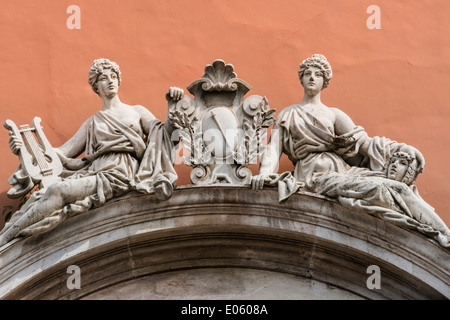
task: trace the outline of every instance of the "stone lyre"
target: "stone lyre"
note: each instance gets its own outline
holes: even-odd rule
[[[60,179],[59,176],[63,168],[62,164],[58,156],[48,141],[44,134],[40,124],[41,120],[39,117],[35,117],[32,122],[32,126],[26,125],[22,125],[18,128],[14,122],[10,120],[5,121],[4,126],[10,133],[10,135],[14,135],[18,138],[22,140],[22,145],[19,150],[18,154],[23,170],[28,174],[35,184],[39,183],[41,188],[47,187]]]

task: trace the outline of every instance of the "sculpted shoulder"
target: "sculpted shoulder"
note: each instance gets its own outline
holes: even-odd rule
[[[278,125],[284,121],[285,121],[287,116],[294,110],[300,106],[298,104],[294,104],[287,107],[283,108],[277,116],[275,125]]]
[[[291,105],[282,109],[279,114],[278,113],[277,119],[282,117],[288,114],[294,110],[295,109],[299,107],[299,104],[295,104]]]
[[[338,115],[346,115],[343,111],[335,107],[328,107],[329,110],[332,111],[333,114]]]
[[[294,105],[291,105],[282,109],[279,114],[280,115],[278,116],[283,115],[290,112],[294,109],[298,108],[301,105],[297,104],[292,104]]]
[[[140,115],[141,119],[149,121],[155,119],[155,117],[148,109],[141,105],[132,105],[128,106],[131,108]]]
[[[343,122],[348,124],[349,126],[354,127],[353,121],[351,119],[346,113],[339,109],[334,107],[329,107],[329,109],[333,115],[334,117],[334,121]]]

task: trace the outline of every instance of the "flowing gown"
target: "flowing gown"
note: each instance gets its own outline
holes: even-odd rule
[[[155,183],[160,182],[173,186],[178,178],[174,169],[172,156],[173,144],[162,122],[156,119],[150,122],[150,132],[145,139],[141,128],[133,129],[115,117],[103,111],[99,111],[88,119],[85,148],[85,157],[88,161],[88,165],[76,171],[64,170],[61,175],[62,181],[73,180],[91,176],[96,178],[96,192],[65,206],[46,217],[42,220],[29,226],[21,231],[17,236],[23,236],[45,232],[54,227],[69,216],[86,211],[93,207],[102,206],[108,200],[134,190],[144,193],[155,193]],[[20,166],[8,181],[12,186],[11,193],[24,194],[29,191],[29,179]],[[33,193],[25,205],[13,215],[10,221],[6,223],[3,231],[11,226],[31,209],[45,193],[47,189],[42,189]]]
[[[347,137],[352,137],[349,143],[341,147],[336,147],[333,141],[336,137],[334,122],[326,117],[320,119],[312,113],[305,110],[299,105],[292,105],[281,112],[276,121],[275,128],[281,128],[282,151],[286,154],[295,166],[293,174],[296,179],[305,183],[306,188],[310,191],[336,199],[343,206],[379,217],[400,226],[418,230],[429,235],[450,240],[447,228],[442,228],[443,222],[435,213],[433,208],[420,198],[414,186],[410,188],[406,184],[393,180],[386,179],[385,168],[391,156],[404,145],[383,137],[369,137],[362,127],[356,126],[349,132],[343,134]],[[312,151],[303,158],[296,157],[296,148],[300,144],[310,145]],[[432,218],[419,221],[421,216],[426,216]],[[365,152],[360,149],[363,144],[367,147]]]
[[[116,118],[103,111],[99,111],[89,119],[86,146],[85,157],[90,163],[88,167],[73,174],[69,174],[68,179],[75,179],[86,176],[95,175],[97,180],[97,193],[91,197],[96,206],[104,204],[106,200],[119,196],[132,190],[136,190],[147,193],[152,193],[155,189],[151,186],[155,180],[165,180],[175,185],[177,177],[171,157],[172,149],[172,144],[162,122],[155,119],[150,124],[150,131],[146,142],[140,129],[137,132]]]

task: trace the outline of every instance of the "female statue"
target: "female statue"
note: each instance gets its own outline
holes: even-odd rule
[[[276,171],[281,154],[284,152],[295,165],[293,176],[299,181],[304,182],[306,190],[337,199],[344,206],[368,213],[401,226],[415,229],[433,236],[442,246],[450,247],[450,230],[429,205],[416,195],[410,187],[404,183],[387,177],[385,171],[390,159],[394,153],[403,152],[409,155],[415,161],[416,175],[423,170],[425,162],[421,153],[413,147],[384,138],[376,137],[370,138],[362,127],[358,126],[341,110],[325,106],[320,99],[321,91],[327,87],[332,77],[332,69],[324,55],[315,54],[301,63],[298,77],[304,89],[304,97],[300,104],[291,105],[280,112],[275,123],[268,146],[261,158],[259,175],[252,178],[252,188],[256,190],[261,189],[270,176]]]
[[[0,234],[0,245],[3,245],[15,237],[41,233],[52,228],[69,215],[73,215],[104,204],[107,200],[124,194],[132,190],[136,190],[147,193],[155,193],[160,201],[170,198],[177,176],[171,159],[172,143],[163,123],[155,118],[151,112],[139,105],[132,106],[122,103],[118,96],[118,89],[121,83],[121,74],[117,64],[106,59],[98,59],[93,62],[89,72],[89,83],[102,100],[102,109],[86,120],[72,138],[59,148],[55,149],[65,168],[64,176],[60,181],[34,193],[21,210],[15,213]],[[14,186],[10,191],[22,194],[27,191],[21,186],[30,184],[24,182],[23,172],[19,169],[10,180]],[[16,154],[21,146],[20,139],[13,135],[10,139],[10,149]],[[179,93],[171,88],[169,99],[179,99]],[[76,158],[83,154],[84,158]]]

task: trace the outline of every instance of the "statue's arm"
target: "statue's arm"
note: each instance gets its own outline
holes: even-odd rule
[[[350,132],[354,130],[356,126],[350,117],[342,111],[336,108],[331,108],[333,111],[335,115],[335,132],[337,136],[345,135]]]
[[[282,144],[283,128],[280,126],[276,126],[272,129],[269,142],[264,152],[261,157],[259,174],[263,174],[268,175],[276,172],[278,167],[280,158],[282,153]]]
[[[60,159],[62,164],[67,168],[73,170],[77,170],[82,168],[90,162],[86,158],[79,159],[75,159],[84,152],[86,148],[86,144],[88,120],[82,124],[82,125],[72,138],[71,138],[64,144],[60,147],[54,149]]]
[[[263,188],[265,180],[272,174],[277,172],[277,170],[282,152],[282,144],[283,130],[281,126],[276,126],[272,129],[269,142],[261,157],[260,162],[259,174],[253,177],[251,183],[253,190],[258,190]]]
[[[156,118],[149,110],[142,106],[138,105],[134,106],[134,107],[140,117],[140,123],[142,127],[143,131],[145,135],[148,135],[150,131],[150,122],[156,119]]]
[[[349,116],[340,110],[332,107],[332,109],[335,115],[335,132],[337,136],[341,138],[342,144],[346,138],[351,138],[351,132],[357,127]],[[360,151],[363,155],[367,155],[370,139],[366,134],[359,139],[365,139],[360,146]]]
[[[348,115],[338,109],[334,108],[335,116],[335,131],[336,135],[343,137],[343,139],[347,138],[346,134],[350,133],[354,130],[356,126]],[[423,171],[425,164],[425,160],[421,152],[415,148],[411,146],[404,144],[397,143],[397,151],[402,151],[406,152],[416,159],[418,163],[418,167],[419,173]],[[365,156],[369,156],[369,149],[370,143],[372,139],[366,135],[362,135],[359,139],[364,139],[360,145],[359,152]]]
[[[170,87],[167,93],[166,94],[166,99],[168,103],[167,111],[166,116],[165,127],[170,136],[172,136],[172,134],[176,129],[171,120],[171,112],[177,107],[175,107],[178,102],[185,97],[189,100],[191,99],[190,98],[184,95],[184,90],[180,88],[176,87]],[[177,143],[176,141],[173,142]]]
[[[78,130],[73,137],[68,140],[68,141],[58,148],[55,148],[55,150],[58,154],[68,158],[75,158],[82,154],[85,150],[86,146],[87,131],[88,121],[87,119]]]
[[[425,160],[423,154],[417,149],[411,146],[405,144],[399,148],[399,151],[407,152],[413,158],[415,158],[418,164],[417,165],[417,169],[419,173],[423,172],[425,165]]]

